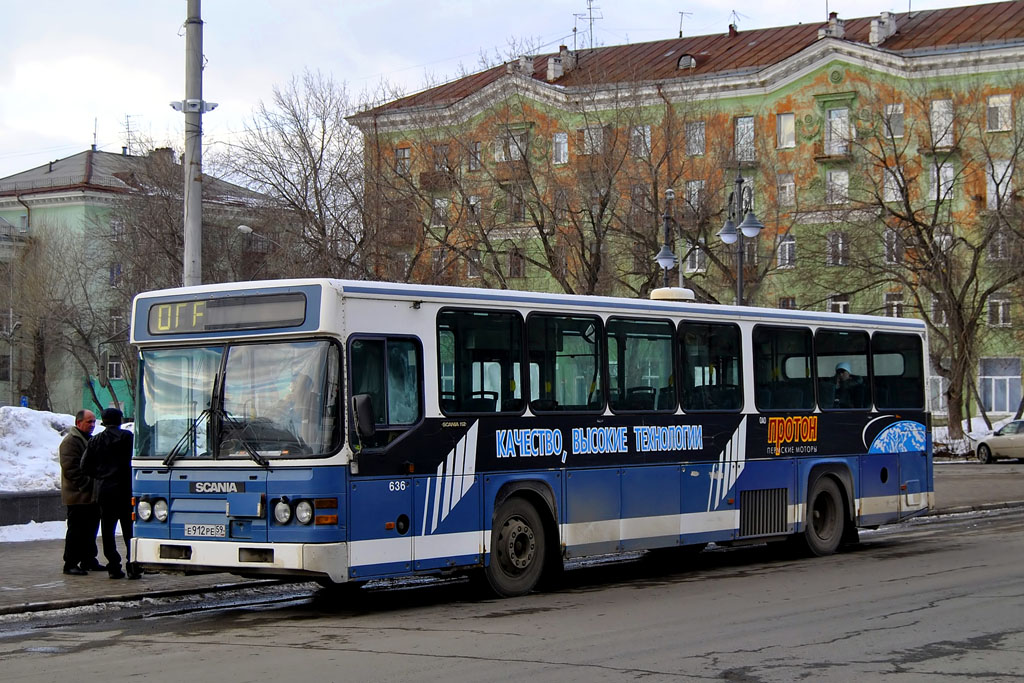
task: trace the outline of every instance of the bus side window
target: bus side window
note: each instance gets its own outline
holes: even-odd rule
[[[921,339],[917,335],[878,332],[872,336],[871,345],[876,406],[880,409],[923,409],[925,404],[924,395],[924,362]]]
[[[673,327],[671,321],[631,320],[612,317],[607,322],[606,331],[609,360],[609,404],[613,411],[674,411],[676,406],[673,383]]]
[[[592,317],[544,314],[532,314],[527,318],[528,350],[532,380],[536,369],[536,381],[531,386],[531,409],[538,412],[557,411],[600,411],[604,405],[603,383],[602,330],[601,319]]]
[[[813,410],[815,402],[811,362],[812,354],[812,332],[806,328],[788,328],[759,325],[754,328],[752,336],[754,361],[755,391],[755,404],[759,410]]]
[[[372,436],[361,438],[355,429],[355,420],[351,419],[350,439],[352,444],[368,448],[381,447],[394,440],[419,420],[422,414],[422,367],[419,340],[397,337],[385,338],[355,337],[350,342],[349,358],[350,396],[364,395],[369,398],[376,430]]]
[[[741,409],[743,405],[740,329],[733,324],[710,324],[685,321],[681,324],[680,337],[680,349],[682,357],[682,408],[687,411],[732,411]]]
[[[521,413],[524,406],[521,372],[522,364],[522,319],[517,313],[467,310],[445,310],[439,313],[437,321],[438,337],[439,404],[442,412],[447,415],[466,413]]]

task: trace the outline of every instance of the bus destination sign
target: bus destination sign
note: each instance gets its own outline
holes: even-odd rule
[[[300,326],[304,323],[306,310],[306,295],[300,292],[235,296],[152,303],[148,316],[148,332],[154,335],[168,335],[240,330],[251,330]]]

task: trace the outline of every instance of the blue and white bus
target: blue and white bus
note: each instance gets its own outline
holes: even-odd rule
[[[143,293],[133,303],[132,342],[141,350],[133,484],[136,518],[133,556],[145,569],[180,572],[230,572],[245,576],[305,576],[328,584],[475,571],[501,596],[523,595],[568,558],[652,549],[789,540],[815,555],[827,555],[868,528],[923,514],[934,504],[930,420],[926,407],[925,328],[918,320],[701,304],[688,300],[650,300],[321,279],[297,279],[200,286]]]

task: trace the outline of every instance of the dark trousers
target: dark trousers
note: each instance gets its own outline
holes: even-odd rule
[[[128,557],[126,561],[131,563],[130,550],[130,545],[132,537],[132,507],[129,496],[113,495],[105,496],[101,494],[99,504],[101,516],[101,525],[103,551],[106,558],[108,571],[115,571],[120,569],[121,563],[121,556],[117,549],[116,536],[116,527],[120,523]]]
[[[96,504],[67,505],[67,529],[63,559],[65,569],[84,564],[88,565],[96,561],[98,553],[96,543],[96,537],[100,521],[100,507]]]

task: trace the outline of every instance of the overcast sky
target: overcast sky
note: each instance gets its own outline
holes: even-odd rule
[[[212,148],[243,127],[258,102],[269,100],[272,88],[308,68],[318,69],[347,84],[355,95],[385,81],[412,93],[426,82],[451,79],[462,65],[475,71],[481,54],[507,53],[510,40],[531,41],[543,51],[555,51],[560,43],[572,46],[574,25],[580,48],[590,44],[587,0],[207,0],[201,5],[204,24],[204,98],[220,106],[204,117],[204,146]],[[101,150],[119,152],[126,141],[126,126],[155,142],[182,148],[183,115],[170,110],[169,101],[183,99],[186,0],[38,0],[6,3],[0,28],[0,178],[82,151],[95,141]],[[906,12],[906,0],[593,0],[593,44],[608,45],[656,40],[678,36],[681,18],[684,36],[725,32],[734,15],[741,30],[825,20],[829,9],[844,19],[875,15],[882,11]],[[913,10],[973,4],[967,0],[911,0]]]

